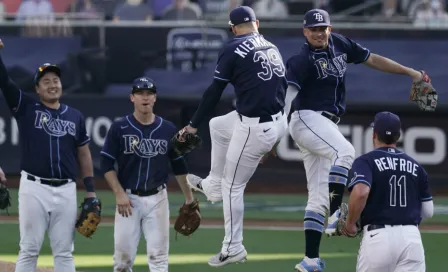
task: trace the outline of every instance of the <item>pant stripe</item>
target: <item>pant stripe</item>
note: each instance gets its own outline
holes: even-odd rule
[[[232,187],[233,187],[236,175],[240,160],[244,151],[246,145],[248,141],[250,134],[250,126],[249,129],[248,134],[246,140],[242,149],[238,160],[236,165],[234,174],[231,186],[230,185],[229,200],[230,218],[231,223],[230,226],[231,227],[229,244],[228,245],[227,250],[227,254],[230,254],[230,247],[232,240],[233,235],[232,208],[232,201],[231,197],[232,191]]]

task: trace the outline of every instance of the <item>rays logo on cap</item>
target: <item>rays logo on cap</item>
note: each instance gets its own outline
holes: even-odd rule
[[[314,13],[313,15],[317,21],[322,22],[324,20],[323,16],[319,13]]]
[[[144,78],[141,78],[140,81],[148,82],[148,79]]]

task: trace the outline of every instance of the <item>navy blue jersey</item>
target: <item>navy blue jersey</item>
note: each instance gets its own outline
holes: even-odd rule
[[[354,161],[350,174],[351,181],[347,187],[350,192],[355,184],[362,183],[370,186],[370,193],[364,210],[361,215],[361,222],[362,226],[369,224],[404,225],[409,224],[419,224],[421,220],[421,210],[422,202],[432,200],[427,174],[424,168],[413,159],[404,153],[394,148],[380,148],[361,156]]]
[[[283,109],[287,83],[285,75],[286,71],[281,55],[276,46],[264,39],[263,35],[256,33],[237,36],[230,40],[222,50],[219,55],[214,77],[216,79],[232,83],[235,90],[237,112],[245,116],[252,117],[257,117],[276,114]]]
[[[76,179],[79,167],[77,153],[78,155],[78,147],[82,146],[88,143],[90,139],[86,131],[85,121],[83,116],[79,111],[61,103],[59,109],[55,110],[47,107],[38,101],[19,90],[14,83],[10,82],[5,89],[2,89],[9,107],[18,124],[20,140],[21,156],[21,169],[31,174],[45,178],[66,179]]]
[[[117,176],[121,186],[125,189],[141,190],[145,191],[153,189],[167,183],[170,171],[170,162],[176,175],[187,174],[186,164],[183,157],[177,156],[174,152],[171,145],[170,140],[173,136],[178,131],[173,123],[156,116],[153,123],[148,125],[143,125],[137,121],[133,115],[129,115],[125,117],[115,121],[111,126],[107,134],[105,142],[101,152],[102,156],[113,160],[118,166],[118,171]],[[181,167],[174,166],[180,163]]]
[[[357,64],[365,62],[370,57],[370,51],[345,36],[331,32],[329,39],[329,46],[325,49],[313,49],[307,42],[303,45],[299,53],[288,59],[286,66],[288,83],[298,88],[299,92],[295,100],[295,110],[302,110],[327,111],[339,116],[343,115],[346,107],[345,102],[345,88],[346,78],[345,76],[348,62]]]

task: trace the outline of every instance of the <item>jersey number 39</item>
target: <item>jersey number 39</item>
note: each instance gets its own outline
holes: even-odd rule
[[[285,77],[285,68],[281,57],[279,53],[275,49],[271,48],[266,51],[267,52],[259,51],[255,52],[253,59],[254,63],[260,62],[263,68],[263,72],[257,73],[258,77],[265,81],[272,79],[273,73],[279,77]]]

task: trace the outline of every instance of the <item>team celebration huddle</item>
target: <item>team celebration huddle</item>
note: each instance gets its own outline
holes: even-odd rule
[[[210,267],[220,267],[250,260],[250,254],[243,244],[244,192],[259,164],[274,159],[277,146],[284,137],[291,137],[302,153],[307,182],[308,198],[303,221],[305,241],[305,256],[297,256],[298,262],[290,267],[302,272],[319,272],[328,269],[320,253],[321,236],[362,237],[356,267],[351,271],[366,272],[426,272],[424,249],[419,229],[422,220],[432,217],[434,208],[426,171],[417,161],[397,148],[402,129],[400,117],[392,112],[384,111],[372,116],[371,133],[374,149],[356,158],[355,149],[339,130],[338,126],[346,110],[346,71],[349,64],[361,64],[386,73],[409,76],[411,102],[424,112],[436,111],[438,97],[428,74],[402,65],[392,60],[374,53],[346,36],[333,32],[329,14],[320,8],[306,12],[303,22],[303,31],[306,41],[291,58],[284,60],[279,49],[259,33],[260,23],[251,7],[242,6],[230,11],[229,25],[234,37],[227,42],[219,53],[213,78],[190,122],[183,129],[153,112],[159,90],[152,78],[142,77],[133,80],[129,96],[134,108],[133,112],[113,122],[108,131],[101,153],[100,169],[116,199],[114,234],[113,271],[132,271],[142,232],[146,241],[148,267],[151,272],[168,272],[170,219],[167,185],[170,175],[174,174],[185,199],[174,225],[175,231],[187,237],[199,231],[202,218],[199,202],[194,193],[202,193],[211,204],[221,203],[223,207],[224,233],[222,242],[207,262]],[[20,133],[21,159],[21,177],[18,197],[19,207],[20,247],[15,272],[36,271],[38,257],[46,231],[49,236],[56,272],[75,272],[73,254],[75,230],[87,237],[94,235],[101,220],[102,203],[95,193],[93,167],[84,115],[78,110],[60,102],[62,93],[61,70],[58,66],[46,63],[36,69],[34,81],[38,101],[20,90],[9,76],[0,56],[0,87],[12,115],[16,119]],[[209,123],[211,144],[211,166],[208,176],[202,177],[190,173],[186,156],[201,144],[202,140],[197,134],[198,126],[213,112],[229,82],[233,86],[236,99],[236,109],[224,115],[212,118]],[[76,178],[80,176],[87,191],[78,217],[77,212]],[[0,200],[10,198],[3,184],[0,188]],[[342,202],[346,188],[349,193],[348,202]],[[6,178],[0,168],[0,183]],[[0,41],[0,48],[8,46]]]

